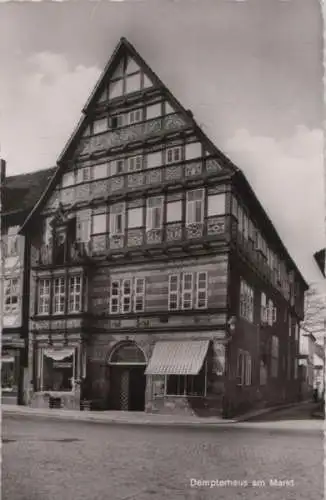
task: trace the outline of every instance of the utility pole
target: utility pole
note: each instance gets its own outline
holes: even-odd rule
[[[3,234],[4,236],[3,223],[4,201],[4,192],[6,172],[6,162],[0,158],[0,354],[2,357],[2,340],[3,328],[4,296],[4,264],[5,260],[4,245],[4,241]],[[2,396],[2,389],[1,394]]]

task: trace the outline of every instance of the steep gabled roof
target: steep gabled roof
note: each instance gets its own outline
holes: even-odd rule
[[[12,219],[18,225],[24,222],[26,215],[31,211],[38,201],[49,182],[55,173],[56,167],[51,168],[28,173],[5,177],[5,186],[3,190],[3,208],[2,215],[5,225],[12,224]]]
[[[130,42],[126,38],[122,37],[115,49],[108,63],[107,63],[82,111],[83,115],[69,139],[58,159],[57,163],[59,167],[50,183],[44,192],[39,201],[27,218],[21,230],[24,231],[36,212],[40,210],[52,192],[62,172],[64,163],[70,152],[74,148],[81,137],[87,125],[88,113],[96,102],[108,80],[115,70],[122,57],[126,54],[134,59],[134,60],[155,84],[159,88],[163,89],[168,99],[194,129],[195,133],[199,139],[206,143],[208,147],[212,150],[219,160],[225,171],[231,175],[239,170],[211,141],[196,123],[191,112],[187,111],[160,79],[154,71],[150,68]]]

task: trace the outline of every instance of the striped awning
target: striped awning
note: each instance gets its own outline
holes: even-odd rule
[[[207,352],[209,344],[209,340],[202,341],[161,341],[156,343],[150,360],[145,373],[147,375],[197,375],[200,371],[203,365]]]

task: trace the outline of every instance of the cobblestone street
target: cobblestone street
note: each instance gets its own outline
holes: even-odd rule
[[[321,430],[294,430],[289,431],[272,428],[258,428],[255,423],[245,428],[235,425],[209,429],[205,428],[189,429],[122,426],[76,422],[63,422],[12,416],[3,418],[3,453],[2,500],[52,500],[60,498],[67,500],[162,500],[166,498],[188,500],[250,498],[319,500],[323,498],[323,435]],[[249,486],[217,485],[213,483],[200,486],[195,481],[225,480],[247,481]],[[289,480],[288,486],[269,486],[269,480]],[[254,481],[261,482],[255,486]]]

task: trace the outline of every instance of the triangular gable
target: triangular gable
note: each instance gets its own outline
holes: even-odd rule
[[[109,61],[105,67],[95,87],[82,111],[84,116],[80,120],[59,157],[57,162],[58,168],[54,176],[38,202],[23,224],[21,231],[23,231],[35,213],[40,210],[53,191],[62,173],[63,164],[72,149],[83,135],[87,135],[88,125],[88,113],[96,103],[104,99],[104,90],[112,80],[119,78],[125,74],[131,74],[141,70],[144,76],[144,82],[146,87],[154,86],[163,89],[171,112],[179,112],[189,124],[193,126],[195,133],[200,141],[206,144],[208,151],[216,156],[225,170],[230,173],[234,173],[240,170],[232,164],[232,163],[212,142],[201,129],[194,120],[192,112],[186,110],[143,59],[130,42],[128,42],[125,38],[121,38]]]

